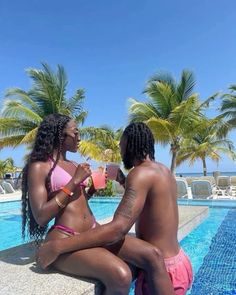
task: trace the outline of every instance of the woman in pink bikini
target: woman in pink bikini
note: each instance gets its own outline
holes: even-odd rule
[[[93,184],[86,193],[83,181],[91,175],[90,166],[85,163],[79,165],[66,159],[66,152],[77,152],[78,145],[80,140],[76,122],[66,115],[53,114],[46,117],[39,127],[33,149],[23,170],[22,189],[22,210],[23,214],[22,231],[24,237],[27,229],[31,238],[39,243],[46,234],[46,241],[61,239],[87,231],[99,225],[96,221],[88,205],[88,200],[95,191]],[[104,294],[128,294],[132,278],[130,267],[122,260],[127,260],[151,275],[152,282],[156,294],[171,295],[173,290],[165,268],[163,259],[158,249],[146,242],[129,236],[123,241],[109,247],[100,247],[71,252],[59,256],[56,261],[52,264],[54,268],[67,273],[84,277],[99,279],[105,286]],[[47,224],[55,217],[55,223],[48,231]],[[127,256],[132,246],[132,259]],[[152,273],[156,276],[152,278]]]

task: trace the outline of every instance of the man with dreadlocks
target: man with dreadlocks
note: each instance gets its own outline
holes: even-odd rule
[[[126,258],[127,251],[127,260],[146,271],[159,275],[153,279],[151,286],[154,294],[172,295],[172,287],[164,265],[163,258],[156,247],[140,239],[129,237],[112,247],[96,247],[78,251],[77,249],[66,251],[66,254],[56,252],[57,247],[50,248],[54,241],[66,242],[67,237],[78,237],[84,233],[88,232],[92,233],[93,229],[99,227],[89,207],[88,198],[95,192],[94,185],[90,187],[86,194],[84,180],[92,174],[89,165],[85,163],[80,165],[67,159],[67,152],[77,152],[78,144],[80,140],[79,131],[75,122],[70,117],[58,114],[53,114],[44,118],[39,127],[34,144],[33,149],[23,170],[22,191],[22,211],[23,215],[22,232],[24,237],[26,228],[30,237],[39,243],[46,233],[45,246],[50,246],[41,249],[46,251],[46,263],[43,254],[37,261],[44,267],[52,263],[53,267],[66,273],[97,279],[101,281],[105,287],[104,295],[123,295],[128,294],[132,278],[130,268],[121,258]],[[109,236],[108,242],[122,238],[120,234],[116,237],[109,230],[105,233]],[[130,219],[122,212],[123,208],[118,214],[120,222]],[[47,225],[51,219],[55,220],[54,224],[47,232]],[[133,255],[129,260],[129,252]],[[105,244],[98,241],[98,245]]]

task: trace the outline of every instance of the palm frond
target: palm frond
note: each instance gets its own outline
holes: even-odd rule
[[[74,113],[81,112],[83,109],[82,105],[85,97],[85,93],[84,89],[78,89],[73,97],[70,98],[66,104],[67,108],[71,110],[73,110]]]
[[[121,160],[120,154],[119,152],[111,151],[111,153],[106,153],[107,149],[104,149],[104,147],[100,146],[96,143],[91,141],[81,141],[79,146],[79,150],[82,155],[86,157],[88,157],[97,161],[106,162],[115,162],[119,163]]]
[[[15,147],[20,145],[23,138],[23,136],[21,135],[13,135],[15,136],[11,136],[4,138],[0,138],[0,149],[4,148],[5,147]]]
[[[155,82],[157,83],[152,83],[148,84],[146,91],[151,101],[151,103],[150,103],[153,107],[156,113],[159,113],[163,118],[167,118],[171,111],[173,106],[176,107],[177,103],[174,98],[175,97],[170,85],[160,82]]]
[[[36,125],[34,122],[26,120],[22,120],[11,118],[0,118],[0,135],[1,137],[5,137],[13,135],[24,135],[30,131],[31,130],[37,127],[37,123]]]
[[[227,96],[227,97],[223,99],[221,109],[222,112],[226,110],[236,110],[236,96],[228,95]]]
[[[173,77],[170,73],[164,71],[160,71],[152,76],[150,78],[147,83],[147,84],[160,82],[170,86],[172,92],[175,92],[176,90],[176,82]],[[144,93],[146,93],[146,90],[144,90]]]
[[[172,133],[173,128],[172,124],[167,120],[166,120],[159,118],[155,118],[153,117],[146,121],[145,122],[149,127],[152,131],[154,137],[156,141],[164,145],[165,145],[168,143],[172,142],[174,136],[173,131]]]
[[[33,142],[36,136],[38,129],[39,128],[36,128],[31,130],[22,138],[24,139],[22,139],[20,144],[29,144]]]
[[[16,118],[23,118],[21,119],[27,118],[27,119],[39,124],[42,120],[42,118],[36,113],[27,107],[21,104],[21,102],[8,100],[5,100],[4,103],[4,108],[2,114],[3,117]]]
[[[14,100],[15,99],[19,100],[21,103],[32,110],[37,113],[40,113],[40,109],[36,102],[30,97],[30,91],[29,93],[19,88],[11,88],[6,91],[5,98],[9,98]]]
[[[139,102],[134,99],[129,99],[129,121],[132,122],[138,122],[145,121],[152,117],[158,117],[159,114],[156,110],[152,104]]]
[[[186,100],[192,95],[194,86],[195,86],[195,80],[194,75],[191,71],[185,70],[182,72],[180,84],[178,84],[176,94],[178,103],[182,103],[181,102]]]
[[[220,94],[219,92],[218,92],[214,94],[202,102],[199,106],[199,110],[201,111],[207,108],[209,108],[210,103],[216,99]]]
[[[201,115],[196,110],[196,108],[198,104],[198,99],[197,95],[191,95],[187,100],[183,101],[174,109],[169,117],[169,119],[175,126],[176,132],[182,134],[183,134],[185,130],[187,134],[188,133],[191,132],[192,128],[198,123],[201,117]]]
[[[74,118],[77,123],[77,124],[82,125],[83,125],[87,117],[88,113],[87,111],[84,111],[80,112],[80,114],[74,117]]]

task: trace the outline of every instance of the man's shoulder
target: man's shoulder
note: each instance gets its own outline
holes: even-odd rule
[[[136,177],[134,178],[140,177],[143,179],[153,177],[157,178],[160,177],[160,178],[167,177],[171,176],[172,174],[169,168],[167,167],[163,164],[159,162],[157,162],[151,161],[153,162],[148,162],[143,165],[139,165],[133,168],[129,173],[130,177]]]
[[[154,171],[156,172],[160,171],[164,171],[168,172],[170,171],[168,167],[163,164],[164,163],[153,161],[150,161],[146,162],[133,168],[133,170],[138,171],[144,171],[142,170],[148,171],[146,170],[150,171]]]
[[[149,176],[151,175],[149,174],[155,173],[155,169],[157,169],[157,163],[153,162],[151,163],[147,163],[136,166],[128,173],[128,177],[130,178],[134,177],[136,178],[138,177],[145,178]]]

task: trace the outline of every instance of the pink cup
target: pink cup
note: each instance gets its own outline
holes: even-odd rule
[[[106,179],[104,173],[100,172],[102,171],[97,170],[95,171],[93,171],[91,176],[92,178],[92,179],[94,186],[95,189],[104,189],[106,186]]]
[[[107,174],[107,178],[111,180],[116,180],[118,171],[120,167],[118,166],[120,165],[114,164],[108,164],[106,167]]]

